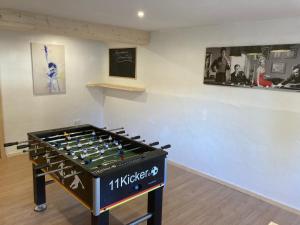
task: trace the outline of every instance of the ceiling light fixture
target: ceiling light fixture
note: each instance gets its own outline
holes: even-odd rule
[[[145,14],[144,11],[139,11],[138,10],[137,15],[139,18],[143,18]]]

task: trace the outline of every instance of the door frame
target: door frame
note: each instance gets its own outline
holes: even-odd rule
[[[3,117],[2,100],[1,83],[0,81],[0,160],[4,160],[8,158],[7,157],[4,147],[4,125],[3,121],[4,121]]]

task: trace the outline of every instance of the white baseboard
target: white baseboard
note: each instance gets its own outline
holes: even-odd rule
[[[260,194],[248,190],[231,183],[221,180],[218,178],[208,174],[187,167],[183,165],[168,159],[168,163],[174,166],[194,174],[200,176],[204,177],[210,180],[238,191],[256,198],[283,209],[290,212],[300,215],[300,210],[291,207],[283,203],[274,200]],[[11,157],[24,154],[20,151],[16,151],[10,150],[11,151],[6,151],[7,157]]]
[[[189,168],[183,165],[168,159],[168,163],[176,167],[180,168],[184,170],[192,173],[196,175],[204,177],[210,180],[218,183],[238,191],[256,198],[261,200],[278,207],[295,214],[300,215],[300,210],[293,208],[285,204],[274,200],[260,194],[248,190],[231,183],[221,180],[218,178],[208,174],[198,171],[194,169]]]

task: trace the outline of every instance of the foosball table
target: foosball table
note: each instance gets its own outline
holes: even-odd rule
[[[23,149],[24,152],[29,152],[29,157],[32,162],[34,202],[36,204],[35,211],[40,212],[46,210],[46,185],[52,181],[46,181],[45,176],[48,175],[83,205],[91,211],[91,225],[109,225],[109,211],[113,208],[140,196],[148,194],[148,210],[145,214],[129,223],[131,225],[135,225],[140,223],[146,221],[148,225],[160,225],[162,220],[162,209],[163,189],[166,183],[167,170],[166,159],[167,153],[165,149],[170,148],[170,144],[158,148],[159,142],[145,144],[145,140],[141,140],[141,136],[130,137],[123,128],[108,130],[105,128],[98,128],[91,125],[84,125],[50,130],[28,133],[28,140],[21,142],[6,143],[5,147],[16,145],[18,149]]]

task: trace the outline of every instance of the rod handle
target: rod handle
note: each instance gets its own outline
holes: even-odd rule
[[[150,143],[149,146],[153,147],[154,146],[159,145],[159,144],[158,140],[157,142]]]
[[[164,149],[162,150],[166,149],[171,148],[171,145],[169,143],[168,145],[162,146],[161,145],[161,149]]]
[[[45,185],[49,185],[55,182],[54,180],[49,180],[45,182]]]
[[[125,128],[121,127],[119,128],[110,129],[107,131],[114,132],[112,131],[122,130]]]
[[[125,130],[120,131],[116,132],[116,134],[122,134],[126,133]]]
[[[43,163],[45,164],[39,164],[35,166],[35,170],[36,168],[37,170],[40,169],[44,169],[50,166],[48,163]]]
[[[47,154],[47,152],[43,152],[41,153],[36,153],[31,155],[31,157],[34,157],[32,158],[42,156],[46,154]],[[24,152],[24,151],[23,150],[23,152]],[[26,151],[25,150],[25,152],[26,152]]]
[[[30,146],[28,144],[24,145],[26,144],[22,145],[18,145],[17,148],[17,149],[21,149],[28,148]]]
[[[133,140],[136,140],[141,138],[141,136],[135,136],[130,138]]]
[[[4,147],[8,147],[20,144],[17,142],[8,142],[10,143],[6,143],[5,142]]]

